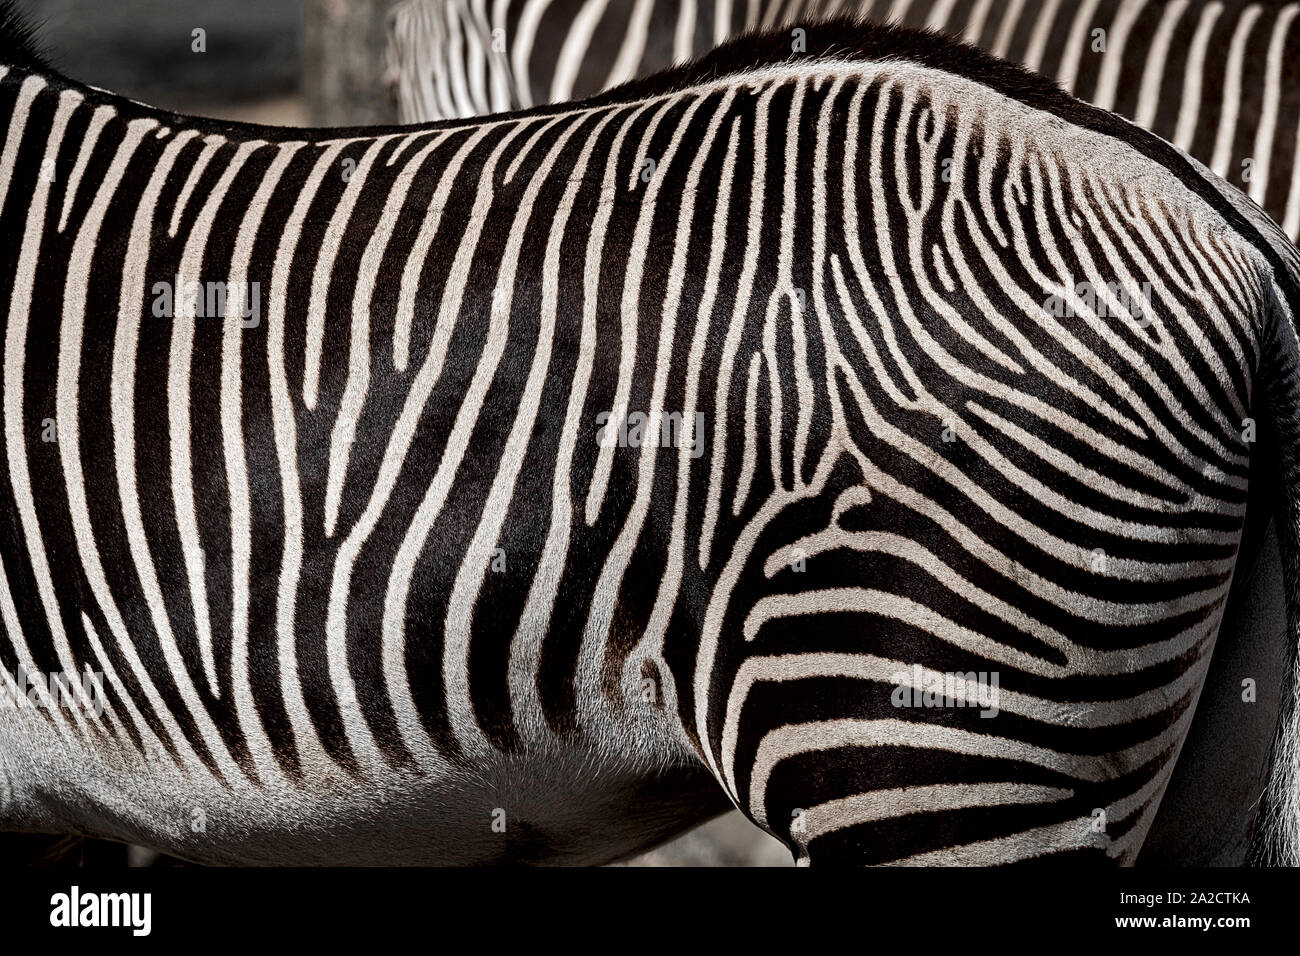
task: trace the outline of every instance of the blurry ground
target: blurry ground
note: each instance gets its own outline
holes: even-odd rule
[[[759,829],[738,812],[734,810],[654,850],[621,864],[627,866],[665,867],[678,866],[793,866],[792,855],[785,846]]]
[[[76,79],[164,108],[216,118],[271,125],[305,125],[307,112],[300,88],[300,0],[18,0],[21,7],[40,25],[39,34],[55,66]],[[792,859],[786,848],[733,811],[623,865],[628,866],[792,866]],[[107,844],[87,845],[85,864],[121,862],[122,853]],[[157,853],[133,847],[127,854],[132,866],[158,863]],[[191,51],[192,30],[205,29],[207,51],[201,54]]]

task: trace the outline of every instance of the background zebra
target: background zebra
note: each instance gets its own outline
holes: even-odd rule
[[[1102,108],[1118,112],[1187,151],[1260,204],[1294,241],[1300,234],[1300,174],[1295,161],[1300,130],[1300,87],[1294,65],[1300,56],[1300,2],[1220,2],[1216,0],[756,0],[406,0],[392,11],[389,64],[403,123],[482,114],[580,98],[700,55],[730,36],[829,15],[848,14],[943,30],[1052,78],[1066,90]]]
[[[809,29],[807,54],[791,63],[786,33],[741,41],[702,63],[576,106],[423,129],[277,130],[192,120],[116,98],[53,76],[11,30],[0,34],[0,274],[14,277],[5,295],[0,652],[8,674],[102,674],[103,709],[62,706],[0,710],[0,827],[108,835],[207,861],[598,861],[629,853],[734,801],[808,862],[995,862],[1046,857],[1127,862],[1136,857],[1191,721],[1242,539],[1251,452],[1243,421],[1256,415],[1280,429],[1288,510],[1294,499],[1296,252],[1255,208],[1164,144],[999,62],[917,33],[835,23]],[[214,311],[211,283],[233,297]]]

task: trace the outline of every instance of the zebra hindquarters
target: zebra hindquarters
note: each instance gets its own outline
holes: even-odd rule
[[[1191,721],[1214,643],[1218,613],[1160,600],[1146,611],[1087,595],[1125,589],[1103,567],[1069,568],[1008,531],[1004,539],[973,515],[932,515],[903,486],[866,493],[863,472],[842,462],[822,495],[791,505],[766,525],[736,587],[753,598],[733,604],[722,626],[717,673],[730,682],[710,717],[723,779],[749,817],[789,845],[800,863],[990,864],[1044,858],[1062,862],[1132,862],[1151,823]],[[1060,584],[1030,569],[1054,563]],[[981,546],[981,534],[999,542],[997,559]],[[1126,589],[1158,588],[1157,583],[1134,581]]]
[[[1246,507],[1262,288],[1255,256],[1193,212],[1115,187],[1118,214],[1081,231],[1079,209],[1106,196],[1075,196],[1062,220],[1036,203],[1000,207],[1027,253],[981,248],[929,216],[875,220],[875,241],[852,275],[836,272],[838,299],[818,299],[827,375],[821,415],[831,436],[819,463],[777,484],[740,533],[705,629],[696,687],[697,732],[716,774],[749,817],[788,844],[802,863],[986,864],[1030,861],[1131,864],[1141,848],[1196,712],[1235,566]],[[890,253],[933,249],[935,267],[962,280],[929,282],[923,270],[888,269]],[[1081,269],[1062,290],[1027,251],[1049,245]],[[1122,304],[1113,287],[1141,278],[1142,293]]]

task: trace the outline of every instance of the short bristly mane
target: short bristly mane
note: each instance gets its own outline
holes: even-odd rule
[[[1067,110],[1075,100],[1048,79],[936,31],[911,29],[851,17],[839,17],[803,23],[802,48],[794,53],[790,30],[746,34],[722,44],[698,59],[644,78],[636,79],[582,101],[587,106],[632,101],[770,67],[826,60],[911,62],[974,80],[1033,107],[1055,111]],[[83,84],[58,72],[37,40],[38,30],[13,0],[0,0],[0,64],[53,75],[75,87]],[[571,103],[519,111],[519,115],[552,112]]]
[[[22,14],[12,0],[0,0],[0,64],[43,72],[53,72],[48,60],[38,43],[36,28],[28,18]]]
[[[1077,102],[1049,80],[942,33],[910,29],[846,16],[804,23],[799,52],[793,51],[791,30],[746,34],[723,44],[694,61],[620,85],[581,102],[585,108],[636,101],[768,68],[830,60],[911,63],[970,79],[1035,108],[1068,115]],[[0,0],[0,65],[43,74],[62,87],[72,87],[98,102],[110,102],[123,113],[146,109],[174,123],[181,114],[138,103],[90,86],[56,68],[37,40],[38,31],[13,0]],[[440,126],[443,121],[415,126],[327,127],[297,129],[293,134],[316,139],[347,135],[374,135]],[[287,128],[269,128],[198,117],[186,117],[211,132],[262,136],[272,140],[289,134]],[[569,103],[534,107],[511,114],[519,118],[548,114],[574,106]]]
[[[767,67],[827,60],[907,62],[936,69],[978,82],[1037,109],[1061,109],[1075,100],[1049,79],[941,32],[908,28],[851,17],[814,19],[790,28],[741,35],[724,43],[695,60],[613,88],[583,102],[590,104],[622,101],[689,87]],[[792,47],[794,29],[802,30],[800,49],[796,53]]]

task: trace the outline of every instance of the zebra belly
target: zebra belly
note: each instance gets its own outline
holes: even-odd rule
[[[700,766],[679,765],[656,772],[614,769],[598,775],[580,772],[592,757],[578,752],[501,756],[472,768],[431,773],[375,773],[363,782],[321,767],[291,787],[282,781],[231,780],[224,786],[206,772],[185,772],[159,752],[142,762],[114,759],[106,748],[96,753],[65,740],[32,707],[0,710],[0,830],[80,834],[144,845],[191,861],[212,864],[440,864],[603,864],[645,850],[729,807],[713,776]]]

